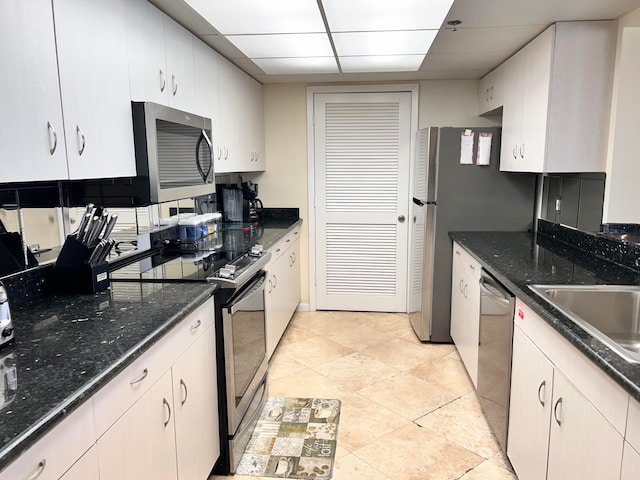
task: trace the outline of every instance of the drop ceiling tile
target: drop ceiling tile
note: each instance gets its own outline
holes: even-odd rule
[[[257,66],[263,70],[267,75],[290,74],[304,74],[327,73],[338,73],[338,68],[336,63],[334,57],[313,57],[311,58],[281,58],[253,59]]]
[[[421,64],[424,59],[424,55],[388,55],[384,56],[348,56],[339,58],[343,73],[368,72],[390,72],[413,71],[418,70]]]
[[[437,33],[437,30],[414,30],[410,31],[366,32],[333,33],[332,37],[339,56],[380,55],[414,54],[425,55],[432,43]]]
[[[436,1],[414,0],[396,0],[387,2],[366,0],[321,0],[332,32],[367,31],[439,29],[453,1],[449,0]]]
[[[227,36],[226,38],[240,49],[249,58],[305,57],[314,57],[333,56],[333,51],[328,36],[324,33],[317,33],[313,34],[289,34],[267,35],[239,35]]]
[[[188,4],[215,27],[221,34],[253,34],[298,33],[325,32],[325,27],[316,0],[279,0],[275,1],[237,0],[230,1],[220,0],[184,0]]]

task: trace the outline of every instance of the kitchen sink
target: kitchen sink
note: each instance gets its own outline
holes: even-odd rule
[[[640,363],[640,286],[612,285],[594,285],[590,286],[574,285],[530,285],[529,288],[543,299],[564,313],[575,323],[600,340],[629,362]]]

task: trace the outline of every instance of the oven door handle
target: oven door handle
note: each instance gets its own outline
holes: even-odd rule
[[[245,303],[249,302],[251,298],[255,295],[264,293],[265,286],[266,280],[266,276],[263,271],[259,277],[249,286],[236,298],[231,300],[231,305],[228,306],[229,313],[232,315],[238,311],[243,309],[242,307]],[[263,306],[264,309],[264,303]]]

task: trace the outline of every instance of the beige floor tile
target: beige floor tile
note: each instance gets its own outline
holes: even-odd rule
[[[426,382],[406,373],[401,373],[376,383],[366,388],[357,390],[360,394],[408,419],[413,420],[443,406],[458,398],[456,395],[436,385]]]
[[[388,366],[383,363],[366,356],[360,353],[353,353],[353,354],[340,358],[331,362],[322,364],[314,367],[314,370],[330,379],[341,383],[355,391],[359,390],[398,373],[398,370]]]
[[[499,446],[483,414],[474,392],[466,395],[436,411],[416,420],[417,424],[438,433],[486,459],[492,458],[501,451]]]
[[[341,458],[350,454],[351,452],[345,448],[344,449],[344,444],[343,446],[341,441],[340,443],[341,444],[336,446],[336,459],[337,459]]]
[[[296,324],[290,323],[289,327],[286,330],[280,342],[279,346],[286,345],[303,341],[308,340],[318,335]]]
[[[268,380],[269,396],[274,397],[282,396],[289,397],[302,397],[333,398],[340,399],[349,389],[341,383],[320,374],[308,368],[304,368],[294,373],[284,377]]]
[[[406,480],[450,480],[459,479],[462,475],[482,462],[482,458],[437,434],[414,424],[410,423],[381,438],[376,444],[368,445],[354,452],[355,455],[391,479]]]
[[[406,418],[384,407],[357,393],[345,393],[340,399],[342,403],[338,437],[341,445],[351,452],[371,443],[409,422]]]
[[[363,320],[360,312],[297,312],[290,322],[291,326],[299,327],[316,334],[325,336],[329,333],[338,328],[357,326],[361,324]]]
[[[515,474],[496,465],[490,461],[486,460],[463,476],[462,476],[460,480],[518,480]]]
[[[420,379],[435,384],[452,392],[460,396],[464,395],[473,391],[474,387],[472,382],[462,362],[457,355],[450,354],[425,363],[414,368],[408,371],[408,373]]]
[[[356,326],[347,326],[337,327],[326,335],[326,337],[340,344],[357,351],[361,351],[371,346],[379,344],[396,338],[394,331],[386,331],[373,328],[365,324],[359,324]]]
[[[306,367],[306,366],[283,353],[279,353],[278,355],[273,355],[269,361],[269,378],[273,380],[287,376],[298,372]]]
[[[289,357],[308,367],[314,366],[329,362],[346,356],[351,354],[355,351],[329,339],[320,336],[316,336],[306,340],[298,342],[282,345],[278,349]]]
[[[367,480],[393,480],[376,470],[371,466],[353,454],[350,454],[345,457],[338,459],[335,463],[332,480],[354,480],[358,479]]]
[[[393,339],[362,350],[363,354],[387,364],[402,371],[406,371],[425,363],[442,357],[441,349],[428,344],[422,344],[418,345],[398,338]]]

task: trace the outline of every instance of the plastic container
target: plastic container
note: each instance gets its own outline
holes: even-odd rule
[[[181,219],[178,224],[179,226],[179,237],[182,242],[196,242],[205,236],[203,233],[203,225],[204,225],[202,216],[192,216],[192,217]]]

